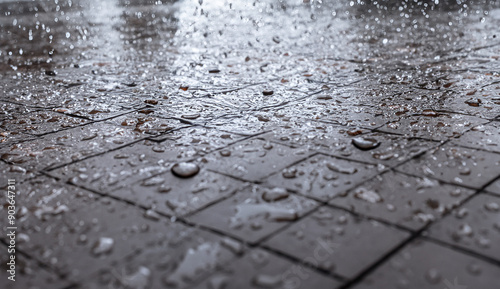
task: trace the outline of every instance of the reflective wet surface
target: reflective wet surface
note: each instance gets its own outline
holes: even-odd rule
[[[196,0],[53,0],[23,1],[0,0],[0,167],[3,191],[8,178],[17,180],[17,283],[8,282],[6,270],[0,271],[1,288],[366,288],[493,288],[499,283],[500,257],[497,250],[500,237],[500,2],[484,0],[351,0],[331,1],[309,0],[210,1]],[[8,251],[9,239],[2,233],[0,250]],[[3,198],[0,214],[6,221],[8,203]]]

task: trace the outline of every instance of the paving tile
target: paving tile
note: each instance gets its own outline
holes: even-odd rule
[[[23,184],[25,191],[18,198],[19,204],[26,193],[30,199],[26,202],[26,209],[22,209],[18,214],[18,231],[23,233],[22,239],[19,234],[18,249],[28,253],[36,259],[47,264],[71,280],[84,280],[97,271],[112,266],[113,262],[119,262],[125,257],[139,250],[160,244],[178,236],[186,230],[185,226],[160,217],[133,206],[107,198],[97,198],[93,194],[68,185],[60,186],[47,186],[32,182],[30,185]]]
[[[448,182],[479,189],[493,179],[498,176],[498,168],[500,164],[500,154],[486,152],[447,145],[444,145],[431,151],[396,168],[398,171],[421,176],[426,176]]]
[[[36,111],[31,113],[10,116],[10,118],[0,124],[0,129],[8,132],[19,131],[32,135],[40,135],[82,125],[88,123],[89,121],[82,118],[78,118],[51,111]]]
[[[483,149],[489,151],[500,153],[500,122],[491,122],[491,123],[475,127],[470,131],[465,134],[459,138],[452,141],[453,144],[472,148]]]
[[[166,117],[170,117],[183,120],[187,123],[200,124],[202,125],[213,120],[226,115],[238,113],[240,111],[238,107],[232,106],[227,103],[214,100],[213,97],[207,97],[213,92],[205,91],[198,91],[194,94],[201,94],[194,97],[190,96],[186,97],[171,97],[166,101],[167,105],[164,104],[155,108],[152,112],[152,116]]]
[[[438,181],[425,178],[421,178],[411,177],[403,174],[390,171],[383,174],[351,190],[332,199],[330,204],[343,207],[353,212],[364,215],[385,220],[390,223],[400,225],[409,229],[416,230],[423,228],[425,225],[438,219],[444,214],[455,208],[466,198],[473,194],[473,190],[443,184]]]
[[[372,165],[359,163],[347,160],[321,155],[317,155],[292,166],[288,167],[266,179],[265,183],[271,186],[284,187],[290,190],[298,192],[302,195],[314,198],[319,200],[326,201],[342,193],[362,182],[380,173],[376,166]]]
[[[148,141],[142,141],[125,147],[91,158],[50,171],[50,174],[65,181],[101,192],[106,193],[122,188],[127,188],[136,183],[142,180],[166,171],[170,169],[172,163],[164,160],[169,158],[168,154],[173,154],[176,152],[166,150],[161,146],[154,142]]]
[[[167,151],[176,151],[180,154],[170,159],[187,159],[202,156],[217,149],[225,147],[232,143],[242,139],[243,136],[217,130],[196,126],[188,127],[155,137],[149,138],[161,142],[158,146],[163,148]]]
[[[397,135],[382,133],[372,133],[368,130],[351,127],[338,126],[319,122],[309,122],[302,127],[297,128],[291,127],[282,128],[274,130],[259,137],[272,141],[295,147],[306,147],[313,151],[316,151],[331,155],[343,157],[363,162],[375,164],[382,164],[388,166],[394,166],[403,162],[410,158],[438,145],[437,142],[426,141],[418,139],[410,139]],[[351,142],[357,138],[362,138],[373,139],[380,143],[378,147],[368,150],[361,150],[355,147]]]
[[[205,170],[202,168],[201,172],[191,178],[181,178],[177,177],[170,172],[165,173],[112,190],[106,194],[122,199],[150,208],[158,212],[170,215],[181,216],[197,211],[230,195],[240,188],[244,186],[244,183],[222,175]]]
[[[429,236],[443,241],[450,244],[466,248],[480,254],[500,261],[500,198],[483,194],[476,196],[462,207],[447,217],[431,227],[428,232]]]
[[[293,288],[318,288],[333,289],[338,288],[340,282],[321,274],[317,273],[301,264],[297,264],[274,254],[261,249],[254,249],[241,258],[230,263],[193,288],[200,289],[221,288],[274,288],[278,289]]]
[[[440,141],[458,137],[468,130],[475,126],[489,122],[487,120],[471,116],[456,114],[440,113],[430,110],[424,111],[420,114],[416,114],[411,116],[403,117],[399,120],[387,124],[378,129],[380,131],[400,134],[412,137],[418,137]]]
[[[500,268],[491,264],[475,258],[439,245],[426,241],[417,240],[404,248],[396,255],[391,258],[369,275],[359,284],[352,288],[358,289],[381,288],[404,288],[413,289],[426,288],[432,289],[481,288],[494,288],[498,282],[498,276],[500,272]]]
[[[118,105],[109,102],[109,97],[103,99],[94,99],[92,100],[87,98],[79,99],[81,98],[75,99],[75,98],[68,100],[60,102],[59,105],[52,109],[59,113],[76,116],[96,121],[99,120],[103,120],[111,118],[132,112],[135,109],[124,108]],[[60,105],[61,102],[64,105]]]
[[[0,161],[0,174],[5,177],[3,177],[0,181],[0,188],[6,188],[8,184],[8,179],[13,179],[17,182],[15,183],[20,183],[25,180],[40,175],[36,172],[32,171],[28,171],[25,169],[19,166],[7,164],[3,162]]]
[[[223,150],[205,156],[206,168],[244,180],[253,181],[258,181],[265,177],[286,167],[308,156],[308,151],[302,149],[292,148],[279,144],[275,144],[258,139],[250,139],[232,145]]]
[[[286,193],[285,189],[271,189],[258,186],[250,186],[239,191],[233,196],[207,208],[189,217],[188,220],[197,224],[213,228],[251,243],[258,243],[260,240],[299,218],[306,213],[319,205],[315,202],[296,195]]]
[[[19,289],[46,288],[51,288],[60,289],[68,287],[71,283],[62,279],[53,272],[49,271],[45,268],[41,267],[36,261],[27,258],[20,254],[16,254],[15,265],[15,281],[7,280],[10,275],[6,270],[10,270],[10,265],[7,265],[8,259],[10,255],[2,253],[0,256],[1,267],[0,274],[0,288]],[[7,252],[7,247],[2,244],[0,247],[1,252]]]
[[[71,129],[44,136],[37,139],[5,147],[0,150],[4,161],[10,162],[29,170],[38,170],[47,169],[82,159],[91,155],[99,153],[122,146],[127,143],[130,143],[141,138],[140,134],[117,127],[111,124],[101,122]]]
[[[245,246],[233,239],[219,236],[192,228],[185,228],[181,230],[150,232],[158,237],[158,242],[148,246],[137,252],[129,255],[119,262],[115,262],[93,274],[87,279],[82,281],[76,288],[81,289],[122,288],[193,288],[194,284],[201,281],[213,272],[241,254],[246,250]]]
[[[389,122],[393,122],[399,119],[397,115],[390,113],[386,110],[369,106],[352,106],[338,105],[327,109],[323,112],[324,116],[315,117],[316,120],[348,126],[354,126],[369,129],[374,129],[382,126]]]
[[[363,220],[343,211],[326,207],[322,207],[316,212],[300,220],[264,243],[268,246],[283,253],[305,261],[323,269],[347,278],[352,278],[374,263],[409,236],[409,234],[373,221]]]
[[[151,115],[147,109],[129,113],[109,120],[108,122],[112,123],[123,128],[127,128],[139,133],[144,133],[150,135],[158,135],[177,128],[185,126],[178,120],[172,119],[168,119],[156,117]]]

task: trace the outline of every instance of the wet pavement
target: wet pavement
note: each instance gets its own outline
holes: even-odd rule
[[[217,1],[90,0],[0,1],[0,167],[5,198],[0,201],[0,223],[7,228],[9,205],[7,179],[15,179],[16,282],[9,281],[8,250],[12,243],[5,229],[0,237],[0,287],[68,289],[113,288],[143,289],[150,288],[397,288],[496,289],[500,278],[500,2],[483,0],[471,1],[327,1],[305,0]]]

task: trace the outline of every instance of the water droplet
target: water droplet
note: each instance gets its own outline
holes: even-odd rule
[[[289,179],[296,178],[297,170],[296,168],[288,168],[283,170],[282,175],[283,177]]]
[[[426,273],[425,277],[427,281],[431,284],[436,284],[440,283],[440,282],[442,278],[441,274],[435,269],[431,269]]]
[[[388,211],[392,212],[396,211],[396,207],[395,206],[391,204],[387,204],[386,208],[387,208]]]
[[[278,201],[283,199],[288,198],[289,194],[286,190],[287,189],[279,188],[275,188],[271,189],[266,189],[262,195],[263,200],[267,201],[268,202],[273,202]]]
[[[92,248],[92,253],[97,256],[111,252],[112,249],[114,244],[114,240],[111,238],[106,237],[102,237],[97,241],[96,241]]]
[[[163,147],[158,146],[154,146],[152,149],[154,152],[161,153],[165,152],[165,148]]]
[[[371,190],[364,188],[358,188],[354,193],[354,197],[371,203],[378,203],[383,201],[383,199],[378,193],[373,190]]]
[[[158,220],[162,217],[155,211],[150,209],[146,211],[144,215],[146,218],[157,221]]]
[[[233,239],[226,237],[221,240],[221,245],[230,250],[235,254],[240,255],[243,253],[244,248],[243,244]]]
[[[471,171],[470,168],[466,167],[459,167],[459,174],[462,175],[470,175]]]
[[[468,215],[469,211],[469,210],[465,208],[461,208],[455,213],[457,214],[455,214],[458,219],[462,219],[466,217]]]
[[[162,185],[158,188],[158,192],[161,193],[167,193],[171,191],[172,189],[171,187],[164,184]]]
[[[281,275],[270,275],[258,274],[252,279],[252,283],[257,286],[263,288],[278,288],[282,283],[282,279]]]
[[[491,241],[488,239],[482,236],[478,236],[476,239],[476,242],[480,247],[485,248],[489,248],[491,244]]]
[[[357,138],[352,139],[352,144],[357,148],[361,150],[369,150],[377,148],[381,144],[376,139],[368,138],[357,137]]]
[[[273,145],[269,142],[268,142],[264,144],[263,147],[264,149],[269,150],[273,148]]]
[[[226,157],[232,156],[231,155],[231,151],[227,150],[222,150],[219,152],[221,156]]]
[[[178,287],[186,281],[190,282],[194,281],[198,276],[204,272],[214,269],[218,263],[218,257],[220,253],[220,245],[217,243],[203,243],[197,247],[188,249],[182,260],[173,273],[169,274],[165,279],[166,284],[173,287]]]
[[[357,172],[358,171],[356,168],[352,167],[342,167],[337,165],[333,163],[327,163],[326,165],[328,168],[329,169],[335,172],[346,174],[353,174]]]
[[[481,274],[482,270],[480,266],[476,263],[470,263],[467,267],[467,271],[471,274],[476,276]]]
[[[176,176],[182,178],[187,178],[195,176],[200,170],[200,169],[197,164],[185,162],[181,162],[174,165],[171,169],[172,173]]]
[[[141,185],[144,186],[154,186],[162,184],[165,180],[163,178],[159,177],[152,177],[154,178],[147,179],[143,181]]]
[[[193,120],[199,118],[200,116],[201,115],[196,113],[194,114],[186,114],[181,116],[182,118],[187,119]]]
[[[485,204],[485,209],[491,212],[498,212],[500,210],[500,206],[495,202],[490,202],[492,203]]]
[[[150,269],[146,267],[142,266],[140,266],[137,271],[129,275],[124,276],[119,278],[120,283],[126,288],[135,289],[146,289],[150,288],[151,278],[152,275]]]

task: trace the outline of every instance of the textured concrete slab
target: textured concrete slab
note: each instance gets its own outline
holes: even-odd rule
[[[265,245],[309,263],[324,270],[337,274],[345,278],[352,278],[374,263],[407,238],[410,234],[373,221],[359,219],[346,212],[322,206],[320,210],[302,219],[265,242]],[[356,258],[352,258],[355,253]]]
[[[426,178],[418,178],[405,175],[401,173],[387,172],[351,190],[332,199],[330,203],[333,205],[343,207],[355,213],[381,219],[387,222],[405,227],[412,230],[418,230],[431,223],[440,219],[441,217],[457,207],[466,199],[472,195],[475,191],[469,189],[443,184],[438,181]]]

